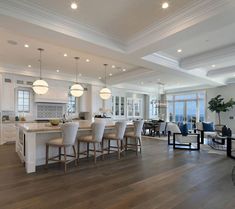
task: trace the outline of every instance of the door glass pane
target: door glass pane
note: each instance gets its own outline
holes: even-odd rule
[[[175,121],[178,122],[184,122],[184,102],[175,102]]]
[[[199,121],[201,122],[205,121],[205,103],[204,98],[203,100],[199,100]]]
[[[169,122],[173,122],[174,120],[173,116],[174,116],[173,112],[174,113],[173,103],[174,104],[173,102],[168,102],[168,112],[167,110],[168,114],[168,120]]]
[[[193,130],[193,128],[195,128],[196,117],[197,113],[197,108],[196,101],[186,101],[186,116],[188,128],[189,130]]]
[[[127,99],[127,115],[129,116],[133,116],[133,100],[131,99]]]
[[[119,116],[119,98],[117,95],[115,98],[115,115],[118,116]]]
[[[124,112],[125,98],[123,97],[121,97],[121,116],[124,116]]]

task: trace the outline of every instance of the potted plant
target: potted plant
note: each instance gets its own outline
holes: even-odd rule
[[[208,109],[213,112],[216,112],[218,116],[219,124],[220,126],[221,124],[221,117],[220,113],[222,112],[226,112],[230,110],[235,105],[235,101],[231,98],[228,102],[224,102],[224,98],[221,97],[221,95],[217,95],[216,97],[211,99],[208,103],[209,104]]]

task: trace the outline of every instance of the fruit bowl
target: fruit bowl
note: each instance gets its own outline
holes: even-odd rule
[[[58,119],[52,119],[51,121],[50,119],[50,124],[53,126],[58,126],[60,122],[60,120]]]

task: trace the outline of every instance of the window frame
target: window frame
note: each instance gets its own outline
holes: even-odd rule
[[[31,99],[30,90],[24,89],[18,89],[17,92],[17,112],[22,113],[30,113],[31,106],[30,103],[31,100],[29,99]],[[19,105],[19,99],[23,99],[23,104],[24,105]],[[23,92],[23,97],[19,97],[19,93],[20,91]],[[26,92],[28,93],[28,97],[29,98],[25,98],[24,93]],[[24,101],[27,99],[28,99],[28,105],[26,105],[24,103]],[[20,111],[19,106],[23,106],[23,110],[21,110]],[[26,106],[29,108],[26,110],[25,109]]]

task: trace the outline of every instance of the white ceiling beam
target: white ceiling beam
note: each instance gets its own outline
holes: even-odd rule
[[[235,76],[235,66],[229,66],[231,67],[222,68],[214,70],[212,70],[208,71],[207,76],[212,77],[216,77],[224,75],[223,76],[226,74],[234,74]]]
[[[235,59],[235,44],[234,44],[232,45],[231,45],[216,49],[212,50],[196,55],[184,58],[181,60],[180,65],[183,68],[189,70],[197,68],[206,67],[210,67],[211,65],[215,65],[218,63],[228,62]]]

